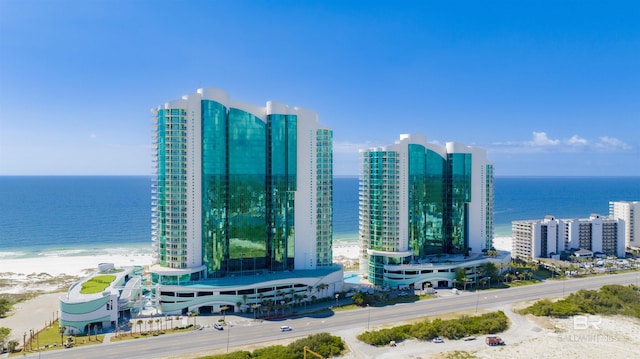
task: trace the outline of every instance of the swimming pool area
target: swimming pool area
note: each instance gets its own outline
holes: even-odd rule
[[[348,284],[360,285],[363,284],[360,276],[359,273],[350,272],[344,274],[344,282]]]

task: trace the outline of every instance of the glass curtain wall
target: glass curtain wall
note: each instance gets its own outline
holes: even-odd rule
[[[202,193],[203,223],[203,263],[207,268],[208,273],[218,273],[222,269],[229,252],[227,237],[228,219],[228,205],[229,197],[227,169],[227,139],[228,135],[227,120],[227,109],[222,104],[205,99],[202,103],[202,183],[203,189]]]
[[[270,115],[266,122],[248,112],[233,108],[228,109],[216,101],[204,100],[202,104],[202,117],[203,239],[203,259],[210,277],[220,277],[232,273],[252,273],[258,270],[282,271],[293,269],[294,263],[295,205],[294,200],[297,187],[297,115]]]
[[[464,253],[468,247],[468,204],[471,200],[471,154],[458,153],[448,154],[447,179],[449,183],[447,187],[447,195],[448,215],[444,215],[447,221],[446,226],[448,232],[447,247],[447,252],[452,253]]]
[[[268,116],[268,150],[267,201],[266,205],[269,224],[269,233],[267,253],[268,267],[273,271],[292,270],[294,261],[294,238],[295,198],[297,171],[296,165],[297,161],[296,147],[297,143],[297,115],[281,115],[277,114]]]
[[[267,153],[266,123],[250,113],[238,109],[230,108],[228,115],[228,245],[228,257],[226,267],[227,272],[246,271],[250,266],[264,268],[267,251],[267,224],[266,163]]]
[[[409,154],[409,234],[410,246],[414,256],[421,258],[430,254],[442,253],[444,249],[443,213],[444,193],[444,158],[421,145],[409,144],[408,150]]]

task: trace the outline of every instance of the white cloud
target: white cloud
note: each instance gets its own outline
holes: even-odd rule
[[[533,131],[533,137],[532,141],[530,141],[526,142],[527,145],[534,146],[534,147],[541,146],[555,146],[559,144],[560,144],[560,140],[554,139],[556,140],[549,139],[546,133],[547,132],[537,132]]]
[[[583,138],[582,138],[577,135],[573,135],[570,139],[567,140],[567,144],[573,146],[579,146],[586,145],[590,142]]]
[[[616,138],[605,136],[603,136],[598,139],[599,141],[595,145],[598,150],[605,151],[620,151],[620,150],[624,151],[632,149],[632,146],[631,146]]]
[[[358,154],[360,149],[368,149],[374,147],[378,147],[382,145],[371,142],[367,142],[359,143],[344,141],[335,141],[333,144],[333,148],[334,154],[347,154],[349,153]]]
[[[532,134],[532,139],[527,141],[508,141],[494,142],[487,148],[489,152],[500,153],[546,153],[589,152],[612,152],[627,151],[633,149],[633,147],[614,137],[604,136],[600,137],[595,141],[584,138],[576,134],[567,139],[554,139],[549,137],[546,132],[538,132],[534,131]]]

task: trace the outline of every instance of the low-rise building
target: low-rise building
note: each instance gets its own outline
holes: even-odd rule
[[[60,326],[66,328],[66,333],[71,334],[87,333],[96,329],[109,328],[116,326],[120,318],[130,317],[139,311],[143,299],[142,292],[142,286],[141,267],[132,267],[117,269],[111,263],[100,263],[100,271],[73,284],[64,297],[60,298]],[[89,291],[83,291],[83,284],[105,275],[109,275],[109,282],[104,284],[105,288],[97,292]]]
[[[605,217],[593,213],[589,218],[579,219],[558,219],[553,216],[547,216],[541,220],[525,220],[512,222],[512,257],[528,260],[535,258],[558,258],[563,251],[584,249],[597,253],[602,253],[619,257],[624,257],[625,253],[624,234],[625,222],[620,219]]]

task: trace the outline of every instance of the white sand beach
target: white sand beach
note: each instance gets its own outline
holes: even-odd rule
[[[495,237],[493,240],[493,244],[495,249],[498,250],[511,252],[512,250],[512,237]]]
[[[122,253],[90,255],[81,256],[53,254],[35,257],[23,258],[12,258],[6,255],[0,262],[0,293],[47,292],[63,290],[74,281],[97,271],[99,263],[113,263],[116,267],[137,266],[149,266],[153,261],[150,253]],[[341,244],[333,247],[334,258],[337,263],[357,262],[360,248],[358,244]]]
[[[97,271],[99,263],[114,263],[115,267],[134,266],[147,266],[151,264],[152,258],[150,254],[109,254],[78,256],[68,256],[51,254],[37,257],[21,258],[3,258],[0,262],[0,293],[48,292],[66,289],[73,281]]]

